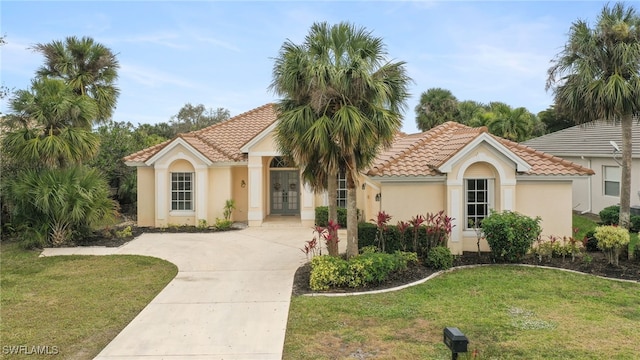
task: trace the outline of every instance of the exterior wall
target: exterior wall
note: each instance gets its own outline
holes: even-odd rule
[[[445,209],[445,184],[442,182],[386,182],[382,184],[381,199],[381,209],[392,216],[394,222],[401,220],[407,221],[416,215],[437,212]],[[371,215],[371,219],[375,216],[375,213]]]
[[[604,208],[613,205],[618,205],[621,199],[617,196],[609,196],[604,194],[604,177],[603,172],[604,166],[619,166],[612,157],[591,157],[583,159],[579,157],[564,157],[565,159],[579,164],[586,167],[590,168],[596,173],[592,176],[574,180],[573,189],[573,209],[583,212],[599,213]],[[640,174],[640,159],[633,159],[632,164],[631,189],[631,205],[640,205]]]
[[[151,227],[155,226],[155,208],[156,204],[155,197],[155,180],[154,169],[150,167],[137,166],[137,226]]]
[[[232,169],[229,165],[222,167],[212,167],[208,169],[208,184],[209,194],[207,198],[207,222],[211,224],[215,223],[216,218],[223,219],[224,217],[224,208],[226,201],[233,198],[232,193]]]
[[[533,181],[519,180],[517,188],[517,205],[515,210],[522,214],[532,217],[540,216],[542,219],[541,224],[543,236],[555,235],[556,236],[572,236],[572,214],[571,210],[572,204],[571,190],[572,184],[571,180],[561,181]]]
[[[233,211],[232,218],[235,221],[248,221],[248,168],[245,166],[232,167],[232,194],[231,199],[235,200],[236,210]]]

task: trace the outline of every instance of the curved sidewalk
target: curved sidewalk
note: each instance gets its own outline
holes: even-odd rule
[[[307,260],[300,249],[313,235],[311,228],[250,228],[243,230],[217,233],[175,234],[145,234],[118,248],[87,248],[45,249],[43,256],[80,254],[86,255],[129,254],[153,256],[167,260],[177,265],[179,274],[94,358],[99,360],[162,359],[281,359],[287,322],[293,279],[296,269]]]

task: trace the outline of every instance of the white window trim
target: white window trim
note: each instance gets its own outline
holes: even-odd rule
[[[487,180],[487,205],[488,209],[487,216],[489,216],[491,210],[494,209],[495,199],[495,179],[491,178],[463,178],[464,190],[464,196],[463,200],[464,212],[464,224],[463,231],[474,231],[474,228],[469,227],[468,218],[468,187],[468,180]]]
[[[342,207],[339,205],[341,199],[343,200],[345,205],[344,207],[346,208],[347,198],[347,187],[346,172],[340,171],[337,176],[336,199],[336,204],[338,207]],[[344,191],[345,197],[341,198],[339,194],[342,189]],[[344,187],[340,187],[341,183],[342,181],[344,185]]]
[[[619,198],[620,196],[621,177],[621,166],[605,165],[603,166],[602,177],[602,191],[604,196],[612,197],[615,198]],[[607,182],[616,183],[618,184],[618,195],[611,195],[606,193],[606,184]],[[620,174],[619,176],[620,180],[615,181],[613,180],[607,180],[607,173],[606,168],[616,169]]]
[[[169,210],[169,214],[175,216],[190,216],[195,215],[195,176],[196,176],[195,172],[170,172],[170,187],[169,191],[170,193]],[[190,190],[191,195],[191,199],[189,200],[191,207],[190,209],[173,209],[174,200],[173,199],[173,181],[174,183],[173,176],[175,174],[190,174],[190,178],[191,186]]]

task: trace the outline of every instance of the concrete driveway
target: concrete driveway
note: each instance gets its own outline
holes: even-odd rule
[[[307,259],[300,249],[313,235],[309,227],[293,228],[249,228],[244,230],[216,233],[190,234],[145,234],[117,249],[92,248],[46,249],[43,256],[75,254],[131,254],[152,256],[165,259],[177,265],[179,273],[169,284],[97,356],[99,360],[116,359],[120,360],[137,359],[281,359],[289,308],[293,277],[296,270]]]

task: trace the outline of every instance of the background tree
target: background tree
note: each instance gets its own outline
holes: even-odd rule
[[[119,64],[116,57],[110,49],[88,37],[79,38],[72,36],[62,41],[55,41],[45,44],[36,44],[33,48],[45,57],[45,63],[37,72],[37,76],[55,78],[64,80],[74,91],[78,95],[85,95],[95,100],[98,108],[94,121],[99,123],[110,119],[115,108],[120,90],[115,86]]]
[[[619,225],[628,229],[630,217],[630,201],[632,138],[631,130],[634,122],[634,116],[640,112],[640,18],[636,10],[621,3],[617,3],[613,6],[605,5],[592,28],[586,21],[578,20],[571,25],[568,40],[563,49],[557,56],[548,72],[547,89],[552,89],[557,110],[569,115],[577,124],[600,119],[610,122],[620,122],[622,133],[622,166]]]
[[[551,105],[546,109],[538,113],[538,117],[545,126],[547,134],[558,131],[574,126],[576,123],[567,115],[557,110],[555,106]]]
[[[458,102],[457,116],[456,115],[455,121],[470,126],[475,122],[479,122],[477,120],[478,118],[479,120],[486,111],[484,105],[479,102],[471,100],[467,100]]]
[[[172,137],[178,134],[201,129],[222,121],[228,120],[230,118],[230,114],[229,110],[222,108],[215,109],[211,108],[207,109],[203,104],[193,105],[191,103],[187,103],[179,110],[178,114],[172,116],[169,123],[174,132]]]
[[[382,39],[375,37],[367,30],[345,23],[330,26],[326,23],[314,23],[301,46],[285,41],[275,62],[271,89],[277,94],[285,98],[279,102],[279,121],[276,138],[282,148],[295,133],[287,134],[283,123],[308,129],[300,138],[303,144],[317,152],[316,159],[329,168],[343,167],[346,173],[347,185],[347,256],[353,256],[358,254],[356,191],[359,172],[369,165],[381,148],[389,145],[401,126],[401,112],[408,96],[407,88],[409,80],[403,62],[388,62]],[[338,167],[329,163],[338,160]],[[308,163],[298,163],[303,169]],[[306,122],[296,126],[297,121]]]
[[[507,104],[500,102],[493,102],[489,104],[489,114],[485,113],[486,125],[491,133],[497,136],[517,142],[527,139],[532,134],[532,117],[534,116],[523,107],[513,109]]]
[[[416,121],[418,128],[422,131],[426,131],[447,121],[455,121],[458,117],[458,99],[448,90],[440,88],[431,88],[422,93],[419,104],[415,107],[416,117]]]

